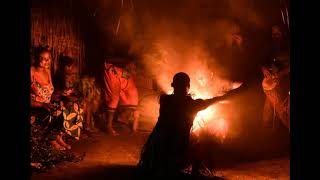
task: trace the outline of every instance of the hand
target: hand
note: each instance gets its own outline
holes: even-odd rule
[[[236,89],[240,87],[243,83],[241,82],[236,82],[232,84],[232,89]]]
[[[242,44],[243,40],[243,39],[241,35],[234,34],[233,37],[234,42],[236,43],[239,48]]]
[[[241,83],[239,87],[238,85],[238,87],[227,92],[227,95],[230,95],[237,94],[247,89],[248,89],[248,85],[245,83]]]
[[[71,88],[64,90],[63,95],[64,96],[69,96],[72,92],[73,94],[74,89],[72,88]]]
[[[270,79],[272,76],[268,69],[265,67],[263,67],[261,68],[264,75],[266,79]]]
[[[227,88],[229,89],[225,89],[220,93],[216,95],[218,96],[222,96],[227,94],[235,90],[236,89],[237,89],[244,83],[240,82],[233,82],[232,84],[231,82],[231,87]]]

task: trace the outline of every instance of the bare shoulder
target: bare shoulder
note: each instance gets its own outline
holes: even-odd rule
[[[34,66],[31,66],[30,71],[31,76],[35,74],[36,72],[36,70]]]

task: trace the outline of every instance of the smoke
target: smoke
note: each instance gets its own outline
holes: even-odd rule
[[[249,26],[256,28],[263,27],[265,24],[263,19],[254,8],[253,1],[247,0],[241,0],[237,1],[231,0],[220,1],[214,0],[204,0],[198,1],[194,0],[160,1],[143,1],[138,1],[124,1],[124,6],[118,10],[122,12],[115,20],[113,31],[119,44],[123,44],[128,47],[129,54],[137,56],[140,62],[151,77],[155,78],[159,85],[164,91],[168,91],[168,85],[170,88],[170,81],[175,73],[182,71],[189,73],[191,79],[195,79],[194,74],[200,74],[197,71],[201,70],[201,74],[214,74],[216,80],[223,75],[232,73],[228,68],[221,65],[220,60],[215,54],[216,48],[231,44],[233,34],[240,30],[241,31]],[[133,2],[134,6],[130,5]]]
[[[241,0],[237,1],[233,0],[220,1],[216,0],[203,0],[199,1],[193,0],[183,0],[171,1],[167,0],[159,1],[134,1],[134,10],[127,5],[127,8],[122,8],[120,15],[116,18],[112,28],[114,34],[117,28],[116,38],[117,43],[127,45],[129,54],[137,58],[139,64],[143,65],[144,69],[144,78],[154,79],[163,92],[169,93],[172,92],[171,84],[173,76],[178,72],[186,72],[191,77],[191,87],[190,92],[194,98],[209,98],[220,94],[233,88],[234,82],[226,77],[233,72],[221,63],[222,60],[216,55],[218,48],[226,46],[230,46],[233,34],[238,33],[242,33],[250,28],[255,29],[264,28],[267,24],[265,19],[254,9],[254,4],[249,0]],[[141,113],[151,115],[155,122],[158,115],[158,105],[155,97],[149,96],[149,99],[144,99],[145,107]],[[213,115],[220,116],[219,111]],[[256,60],[252,58],[251,63]],[[239,71],[243,71],[239,66]],[[125,4],[130,1],[124,1]],[[120,23],[119,28],[116,25]]]

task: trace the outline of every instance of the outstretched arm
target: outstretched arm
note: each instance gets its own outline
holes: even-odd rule
[[[223,95],[221,96],[215,97],[210,99],[202,100],[199,104],[199,109],[205,109],[209,106],[217,102],[225,100],[237,94],[247,88],[247,85],[241,85],[241,86],[235,89],[229,91]]]

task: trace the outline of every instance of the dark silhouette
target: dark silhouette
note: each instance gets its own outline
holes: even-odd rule
[[[190,78],[186,73],[180,72],[175,75],[171,85],[174,89],[174,93],[171,95],[161,95],[160,100],[160,114],[157,123],[154,128],[142,150],[140,160],[138,164],[139,174],[143,176],[163,177],[164,176],[175,176],[180,174],[178,173],[192,163],[192,170],[193,174],[199,172],[200,160],[195,156],[197,148],[189,143],[190,137],[190,130],[193,124],[193,120],[198,112],[205,109],[214,103],[225,99],[239,92],[239,88],[230,91],[223,96],[213,98],[204,100],[202,99],[198,99],[194,100],[188,93],[190,86]]]

